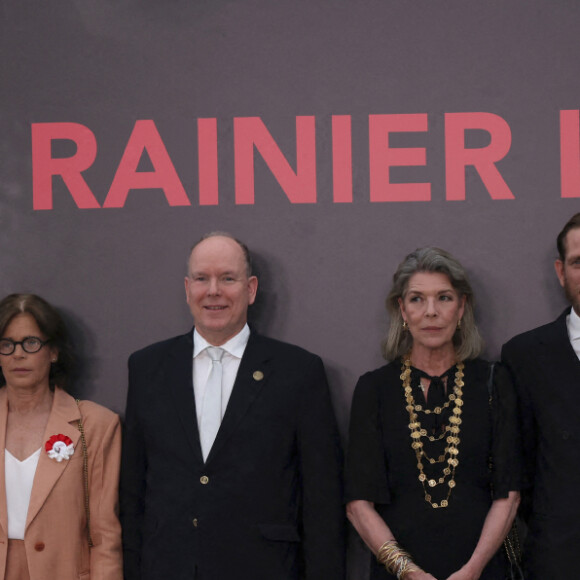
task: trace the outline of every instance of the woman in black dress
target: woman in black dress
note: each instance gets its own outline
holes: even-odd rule
[[[376,558],[371,575],[373,579],[400,578],[407,580],[502,580],[505,576],[503,555],[499,549],[513,521],[519,501],[519,447],[514,392],[502,367],[491,370],[489,363],[477,358],[482,348],[482,341],[474,321],[472,291],[463,268],[450,254],[437,248],[424,248],[409,254],[398,267],[387,302],[391,321],[384,354],[392,363],[360,377],[353,399],[347,467],[347,516]]]

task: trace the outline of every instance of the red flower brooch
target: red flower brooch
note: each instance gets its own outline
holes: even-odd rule
[[[68,460],[74,453],[74,446],[72,441],[68,436],[61,434],[51,436],[45,445],[45,449],[50,459],[56,459],[57,463],[63,460]]]

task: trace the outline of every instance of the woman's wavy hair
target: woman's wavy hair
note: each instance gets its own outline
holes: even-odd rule
[[[410,278],[417,272],[431,272],[445,274],[460,298],[465,296],[465,306],[461,326],[454,334],[453,342],[458,360],[466,360],[476,358],[483,349],[483,340],[475,323],[474,310],[474,295],[466,273],[461,264],[450,253],[435,247],[426,247],[418,249],[406,256],[404,260],[400,263],[393,277],[393,283],[386,300],[386,307],[390,317],[390,324],[387,336],[383,343],[383,354],[387,360],[393,360],[404,355],[411,350],[413,340],[411,334],[403,328],[403,320],[398,300],[405,298]]]
[[[50,341],[50,346],[58,350],[58,360],[51,365],[49,377],[50,388],[54,390],[55,386],[65,389],[69,387],[69,383],[75,363],[75,359],[65,324],[58,310],[41,297],[33,294],[10,294],[0,302],[0,337],[3,337],[6,329],[14,317],[21,314],[29,314],[34,318],[45,339]],[[0,386],[6,385],[6,380],[0,369]]]

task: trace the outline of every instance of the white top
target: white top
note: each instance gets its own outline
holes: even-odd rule
[[[240,332],[225,343],[219,346],[225,351],[222,360],[222,420],[231,395],[240,363],[250,335],[250,330],[247,323]],[[212,365],[210,357],[206,350],[208,346],[216,346],[209,343],[194,329],[193,340],[194,347],[193,352],[193,387],[196,407],[197,423],[201,425],[201,415],[206,385]]]
[[[8,539],[14,539],[23,540],[25,531],[26,521],[33,483],[34,477],[41,451],[40,448],[23,461],[18,460],[5,448],[5,475],[7,510],[8,520]]]
[[[573,307],[566,319],[569,338],[573,349],[580,360],[580,318]]]

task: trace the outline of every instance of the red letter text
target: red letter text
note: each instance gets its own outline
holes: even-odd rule
[[[254,180],[254,146],[256,147],[291,203],[316,203],[316,158],[315,135],[315,118],[311,116],[298,116],[296,120],[296,173],[293,170],[259,117],[234,118],[235,194],[237,204],[254,204],[255,187]]]
[[[141,120],[136,122],[103,206],[109,208],[118,208],[123,207],[130,189],[152,189],[159,188],[163,190],[170,206],[186,206],[191,205],[153,120]],[[145,149],[146,149],[154,169],[152,172],[136,171],[140,160]]]
[[[217,121],[214,117],[213,118],[198,119],[198,162],[199,184],[199,197],[200,205],[219,205],[218,186],[218,158],[217,135]]]
[[[37,123],[32,125],[32,167],[33,189],[33,210],[46,210],[53,209],[53,200],[52,179],[53,175],[60,175],[70,192],[78,207],[84,209],[100,207],[81,173],[92,165],[96,157],[97,145],[95,137],[91,130],[83,125],[75,123]],[[71,140],[76,144],[77,150],[73,156],[65,158],[52,158],[52,140]]]
[[[579,110],[562,110],[560,113],[560,131],[561,153],[561,198],[573,198],[580,197],[580,117]]]
[[[493,113],[451,113],[445,114],[445,147],[446,169],[446,199],[451,200],[465,200],[466,186],[465,167],[471,165],[475,167],[488,191],[492,199],[514,199],[513,194],[497,169],[495,163],[505,157],[511,147],[511,129],[504,119]],[[465,130],[476,129],[487,131],[491,138],[489,146],[481,148],[465,148]]]
[[[393,132],[427,132],[428,124],[427,114],[386,114],[384,115],[369,115],[369,155],[370,177],[370,202],[405,201],[430,201],[431,187],[429,183],[390,183],[390,167],[395,166],[421,166],[426,165],[426,148],[390,148],[389,143],[389,134]]]
[[[353,203],[352,180],[352,140],[351,115],[341,115],[339,116],[332,116],[332,137],[333,181],[333,194],[334,202]]]

